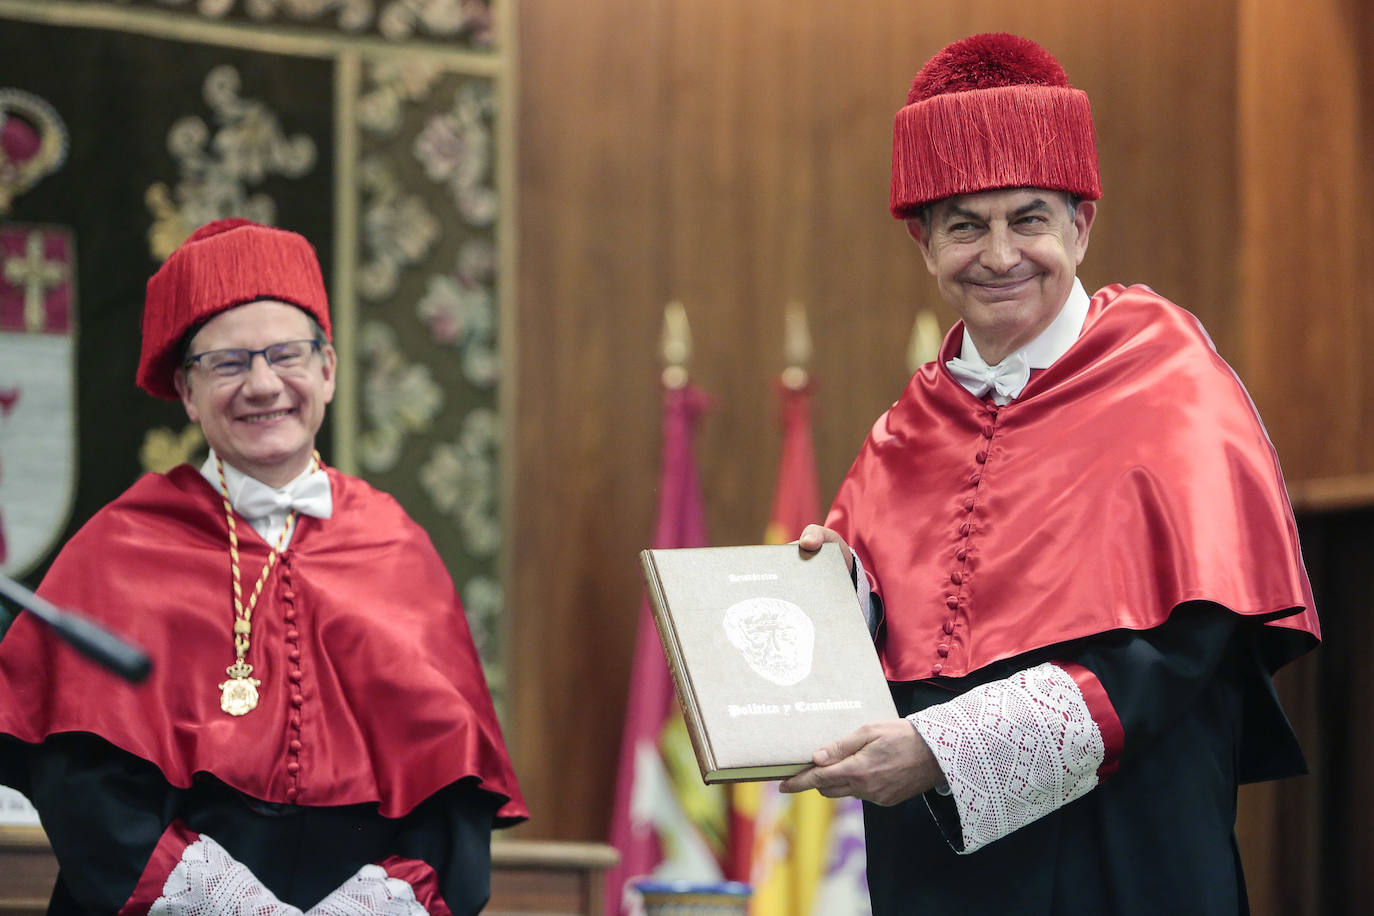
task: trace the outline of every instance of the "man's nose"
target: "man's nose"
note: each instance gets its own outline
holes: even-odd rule
[[[251,356],[247,374],[244,385],[246,392],[250,394],[272,394],[279,390],[282,383],[279,375],[268,363],[265,354],[256,353]]]
[[[1017,240],[1008,229],[994,227],[987,234],[981,260],[985,267],[997,273],[1005,273],[1020,262],[1021,256]]]

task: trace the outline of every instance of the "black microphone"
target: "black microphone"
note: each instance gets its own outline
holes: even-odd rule
[[[0,593],[21,605],[47,624],[63,639],[78,651],[129,681],[137,683],[147,677],[151,670],[151,660],[143,650],[126,641],[95,622],[68,611],[61,610],[8,577],[0,575]]]

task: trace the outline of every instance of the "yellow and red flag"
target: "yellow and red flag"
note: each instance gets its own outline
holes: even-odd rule
[[[813,791],[795,795],[779,794],[775,782],[734,784],[731,788],[730,875],[753,884],[749,916],[866,916],[871,912],[867,892],[861,804],[857,799],[828,799]],[[780,464],[765,541],[782,544],[797,539],[806,525],[821,520],[810,410],[811,389],[805,380],[795,385],[780,384],[782,440]]]
[[[638,879],[720,881],[727,840],[728,796],[722,787],[704,785],[675,699],[673,685],[647,599],[641,604],[612,816],[610,843],[620,852],[620,864],[606,874],[606,916],[636,912],[638,896],[624,893],[627,886]],[[658,509],[653,544],[655,548],[701,547],[707,544],[703,499],[693,451],[693,433],[707,400],[700,390],[690,385],[664,388],[663,437]]]

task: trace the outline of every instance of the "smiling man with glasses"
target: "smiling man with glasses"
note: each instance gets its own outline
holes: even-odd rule
[[[187,342],[187,356],[172,378],[190,419],[200,424],[215,453],[232,467],[272,487],[280,487],[311,470],[314,439],[335,389],[336,354],[321,332],[312,336],[314,319],[299,308],[280,301],[260,300],[220,313],[196,330]],[[245,342],[253,346],[230,346]]]
[[[183,368],[198,366],[205,368],[218,377],[228,379],[240,376],[248,372],[254,357],[263,355],[265,363],[279,372],[299,367],[313,353],[327,343],[321,335],[312,339],[281,342],[262,349],[256,350],[237,348],[199,352],[188,356],[183,364]]]
[[[138,383],[153,396],[180,400],[211,446],[205,464],[146,476],[92,519],[64,548],[39,590],[49,601],[85,610],[150,650],[154,674],[138,687],[115,681],[53,644],[46,630],[21,614],[0,644],[0,774],[35,801],[61,867],[49,913],[263,914],[477,914],[489,896],[491,830],[526,818],[475,648],[450,578],[428,538],[390,497],[323,464],[314,444],[337,381],[327,299],[314,248],[297,234],[241,220],[223,220],[195,232],[148,282]]]

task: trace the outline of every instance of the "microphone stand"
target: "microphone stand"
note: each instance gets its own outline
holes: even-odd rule
[[[151,669],[151,660],[143,650],[119,637],[102,626],[73,612],[61,610],[8,577],[0,575],[0,594],[14,601],[51,627],[60,637],[78,651],[127,680],[136,683],[146,678]]]

